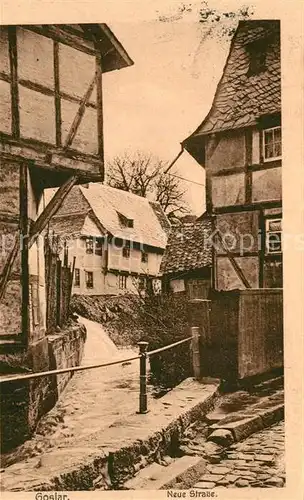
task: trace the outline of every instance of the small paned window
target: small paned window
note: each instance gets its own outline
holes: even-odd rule
[[[129,258],[130,256],[130,248],[128,247],[123,247],[122,250],[122,254],[124,258]]]
[[[266,219],[266,254],[277,254],[282,253],[282,219]]]
[[[269,161],[275,159],[281,158],[282,152],[281,129],[280,125],[279,127],[275,127],[263,130],[263,153],[264,161]]]
[[[95,244],[95,254],[101,256],[102,256],[103,251],[102,242],[97,240]]]
[[[86,253],[91,254],[93,253],[94,245],[93,238],[86,238],[85,243],[86,249]]]
[[[125,275],[119,275],[119,289],[126,289],[127,287],[127,276]]]
[[[138,286],[140,291],[142,291],[146,289],[146,277],[142,276],[140,276],[138,282]]]
[[[146,263],[148,262],[148,253],[143,251],[141,254],[141,262]]]
[[[75,268],[74,275],[74,286],[76,287],[80,287],[80,270],[81,269]]]
[[[88,271],[87,270],[85,274],[86,280],[86,287],[89,288],[93,288],[94,286],[93,276],[93,272]]]

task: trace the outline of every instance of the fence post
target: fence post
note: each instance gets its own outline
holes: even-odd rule
[[[140,358],[140,383],[139,406],[139,411],[136,413],[143,414],[147,413],[147,356],[146,351],[147,353],[148,342],[141,341],[138,342]]]
[[[198,327],[191,327],[192,339],[191,343],[192,351],[192,363],[193,375],[196,380],[200,379],[201,372],[200,359],[199,338],[200,338],[199,329]]]

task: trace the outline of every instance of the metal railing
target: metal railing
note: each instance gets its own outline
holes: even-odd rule
[[[0,378],[0,385],[5,383],[36,379],[49,376],[60,375],[66,373],[70,373],[106,367],[119,364],[123,364],[138,359],[140,360],[140,380],[139,403],[139,410],[137,413],[142,414],[147,413],[147,358],[178,346],[191,341],[192,361],[193,372],[194,378],[199,379],[200,375],[200,364],[199,341],[199,327],[192,327],[191,330],[192,335],[187,338],[163,347],[151,351],[147,351],[148,343],[144,341],[138,342],[139,354],[132,357],[101,364],[79,366],[46,371],[33,373],[22,375],[15,375]]]

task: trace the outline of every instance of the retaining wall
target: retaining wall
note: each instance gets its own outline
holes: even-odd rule
[[[1,449],[4,453],[21,444],[31,436],[35,429],[40,418],[53,407],[71,378],[73,374],[69,373],[56,376],[51,376],[30,380],[2,383],[1,388]],[[75,323],[55,335],[47,336],[29,347],[29,357],[33,372],[44,371],[76,366],[80,365],[83,353],[86,336],[85,326]]]

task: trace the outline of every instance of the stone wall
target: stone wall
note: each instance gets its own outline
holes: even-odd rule
[[[53,407],[71,378],[72,373],[46,377],[21,382],[8,382],[1,385],[1,448],[4,453],[23,443],[34,431],[40,418]],[[81,364],[86,336],[85,326],[75,323],[55,335],[49,336],[31,345],[29,353],[29,361],[34,372],[44,371],[75,366]],[[20,367],[16,374],[22,374]]]

